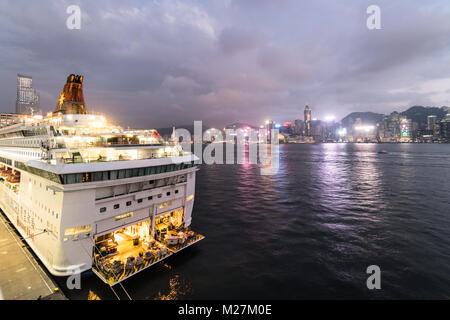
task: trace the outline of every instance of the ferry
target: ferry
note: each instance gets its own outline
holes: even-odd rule
[[[196,156],[192,153],[184,151],[175,139],[163,140],[156,130],[129,130],[110,123],[104,115],[88,113],[83,96],[83,76],[72,74],[68,77],[54,111],[43,115],[8,115],[7,122],[0,122],[0,208],[51,274],[55,276],[69,276],[91,270],[107,284],[114,285],[205,238],[190,228],[195,194]]]

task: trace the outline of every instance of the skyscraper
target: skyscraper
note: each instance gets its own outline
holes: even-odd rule
[[[307,136],[311,136],[311,110],[308,105],[306,105],[304,111],[305,135]]]
[[[18,74],[17,83],[17,88],[16,109],[16,113],[21,114],[32,114],[38,111],[39,107],[39,95],[36,90],[32,86],[32,78],[30,77]]]
[[[400,120],[400,132],[401,136],[400,140],[404,142],[409,142],[409,141],[412,137],[412,123],[411,119],[408,119],[404,118]]]
[[[303,134],[304,126],[304,121],[303,121],[300,119],[296,119],[294,122],[294,134],[298,135],[302,135]]]
[[[437,116],[435,115],[430,115],[428,116],[427,117],[427,130],[431,131],[434,130],[434,126],[437,121]]]

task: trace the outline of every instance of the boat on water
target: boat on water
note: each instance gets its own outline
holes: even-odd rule
[[[0,123],[0,208],[22,236],[51,274],[57,276],[67,276],[91,270],[106,283],[113,285],[201,240],[205,237],[190,229],[195,192],[196,156],[183,150],[174,140],[164,141],[156,130],[126,130],[109,122],[104,115],[88,113],[83,94],[83,77],[71,74],[67,79],[55,109],[46,115],[20,115],[8,116],[8,123]]]
[[[378,151],[378,154],[387,154],[388,152],[388,151],[383,149],[383,150]]]

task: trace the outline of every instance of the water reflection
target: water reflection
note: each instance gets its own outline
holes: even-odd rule
[[[183,277],[179,274],[175,274],[170,278],[169,283],[169,292],[164,294],[159,291],[155,300],[173,300],[184,299],[192,293],[192,285]]]
[[[447,298],[450,291],[449,234],[450,227],[448,191],[450,187],[450,145],[423,145],[405,146],[397,144],[370,145],[366,144],[319,144],[315,145],[280,145],[280,169],[274,176],[261,176],[258,165],[203,165],[197,173],[196,196],[193,214],[193,228],[204,232],[207,238],[198,245],[169,261],[170,270],[160,265],[139,274],[124,283],[134,299],[233,299],[359,298]],[[376,292],[367,290],[365,269],[371,264],[378,264],[389,281],[383,282],[383,289]],[[99,280],[83,284],[82,298],[86,299],[89,289],[102,298],[115,298]],[[388,154],[377,154],[380,149],[386,149]],[[80,294],[72,290],[69,295]]]

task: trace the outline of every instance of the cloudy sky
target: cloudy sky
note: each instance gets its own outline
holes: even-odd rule
[[[257,125],[270,118],[280,122],[301,118],[304,105],[309,104],[318,119],[332,114],[339,119],[353,111],[371,111],[385,113],[415,105],[450,106],[450,1],[314,0],[227,0],[82,1],[44,0],[40,1],[2,0],[0,4],[0,112],[14,111],[17,73],[32,75],[34,87],[40,92],[42,109],[46,112],[54,108],[68,73],[85,75],[85,98],[89,110],[106,113],[119,124],[137,127],[157,127],[186,124],[198,119],[213,127],[240,121]],[[81,30],[66,29],[67,7],[72,4],[79,5],[82,11]],[[368,30],[366,8],[375,3],[381,8],[381,30]]]

